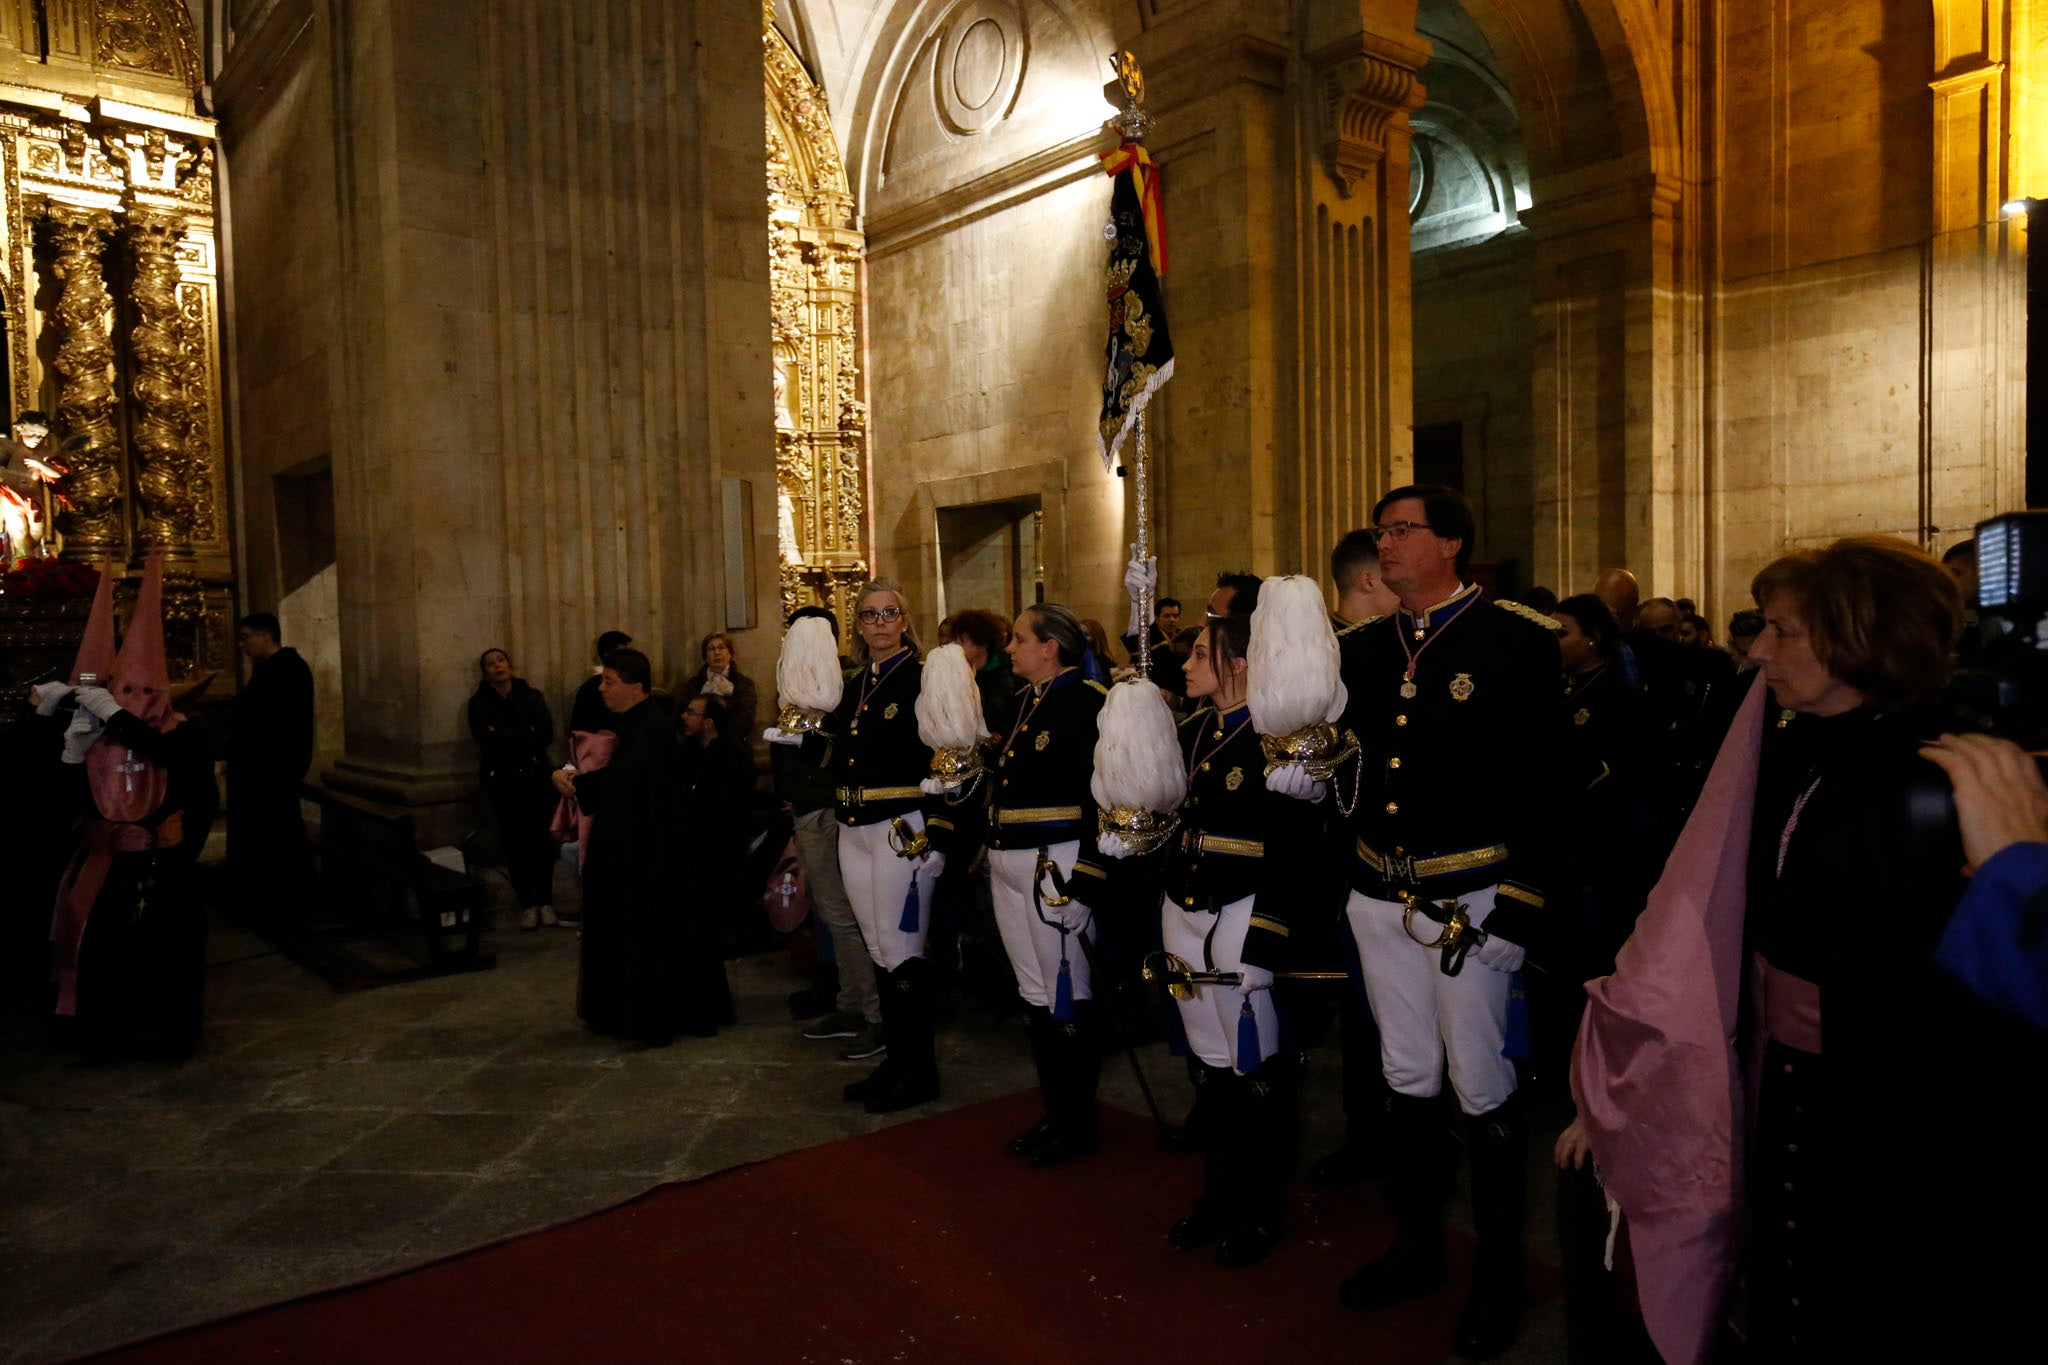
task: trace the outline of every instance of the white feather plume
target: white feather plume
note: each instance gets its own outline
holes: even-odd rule
[[[961,647],[955,643],[937,646],[925,659],[920,694],[915,704],[920,739],[931,749],[968,749],[976,745],[986,732],[980,696],[971,668]]]
[[[1112,687],[1100,714],[1091,790],[1098,805],[1104,809],[1129,808],[1159,812],[1176,811],[1186,797],[1186,778],[1173,715],[1157,686],[1143,679],[1130,679]]]
[[[829,712],[839,704],[844,686],[836,639],[830,623],[821,616],[808,616],[798,620],[785,634],[775,672],[780,703],[816,712]]]
[[[1347,693],[1340,677],[1340,651],[1329,619],[1322,588],[1313,578],[1290,574],[1266,579],[1252,618],[1247,663],[1247,697],[1255,729],[1262,735],[1287,736],[1313,724],[1337,720],[1344,708]]]

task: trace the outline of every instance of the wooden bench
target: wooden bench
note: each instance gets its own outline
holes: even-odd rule
[[[411,812],[308,784],[301,794],[321,807],[320,827],[309,832],[321,864],[323,886],[332,905],[340,911],[344,933],[330,936],[326,961],[306,963],[340,986],[376,985],[494,967],[496,956],[481,949],[480,938],[489,903],[487,887],[480,878],[436,864],[418,850]],[[395,969],[376,966],[332,940],[338,937],[420,937],[425,943],[425,962]]]

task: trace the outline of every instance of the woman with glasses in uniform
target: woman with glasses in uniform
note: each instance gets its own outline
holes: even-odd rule
[[[911,858],[898,855],[902,836],[891,837],[899,820],[915,835],[925,829],[921,783],[929,774],[932,754],[919,737],[916,710],[923,667],[900,586],[879,578],[864,585],[857,600],[858,670],[848,677],[839,705],[822,723],[822,731],[801,741],[834,784],[841,878],[877,974],[887,1058],[868,1077],[845,1086],[844,1097],[874,1113],[894,1112],[938,1098],[933,984],[924,952],[934,885],[943,866],[943,855],[933,850]],[[769,732],[770,742],[788,742],[777,730]]]
[[[1008,649],[1015,677],[1027,685],[994,761],[986,833],[996,923],[1027,1008],[1031,1044],[1044,1102],[1044,1114],[1033,1127],[1008,1144],[1008,1150],[1040,1168],[1093,1152],[1098,1142],[1096,1088],[1099,1075],[1099,1025],[1091,985],[1092,916],[1088,907],[1107,883],[1095,848],[1096,806],[1090,790],[1098,721],[1106,689],[1084,676],[1089,646],[1080,621],[1064,606],[1044,604],[1026,608],[1016,619]]]

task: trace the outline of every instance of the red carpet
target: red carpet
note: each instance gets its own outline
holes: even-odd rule
[[[1035,1173],[1000,1149],[1036,1116],[1036,1095],[1019,1095],[655,1191],[613,1210],[363,1285],[297,1300],[121,1348],[95,1359],[139,1362],[758,1361],[851,1365],[911,1361],[1039,1365],[1181,1356],[1246,1363],[1364,1359],[1383,1365],[1437,1361],[1447,1354],[1470,1247],[1456,1245],[1453,1286],[1428,1300],[1376,1315],[1351,1314],[1335,1302],[1338,1281],[1385,1245],[1392,1229],[1377,1200],[1365,1194],[1303,1196],[1287,1244],[1257,1269],[1218,1272],[1203,1253],[1173,1253],[1162,1238],[1199,1183],[1198,1160],[1156,1152],[1149,1123],[1107,1109],[1104,1151],[1066,1167]]]

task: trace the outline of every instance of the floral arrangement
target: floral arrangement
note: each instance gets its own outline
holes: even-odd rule
[[[0,594],[12,599],[41,599],[90,598],[97,589],[99,575],[97,570],[86,564],[52,558],[22,558],[13,562],[0,576]]]

